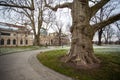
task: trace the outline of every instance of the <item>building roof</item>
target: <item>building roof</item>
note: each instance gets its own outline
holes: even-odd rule
[[[17,25],[8,23],[0,22],[0,25],[13,28],[25,28],[25,26]]]
[[[21,26],[7,23],[0,22],[0,27],[1,25],[0,30],[1,31],[14,32],[22,33],[26,33],[33,34],[30,29],[29,31],[25,26]]]
[[[34,34],[31,32],[26,30],[22,30],[11,28],[1,28],[0,26],[0,32],[12,32],[21,33],[25,33]]]

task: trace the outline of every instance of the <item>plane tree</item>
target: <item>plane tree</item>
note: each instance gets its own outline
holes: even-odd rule
[[[113,16],[108,17],[110,18],[105,19],[102,21],[95,24],[90,25],[90,21],[93,16],[105,5],[109,2],[111,1],[109,0],[100,0],[99,2],[92,6],[89,6],[89,1],[93,1],[91,0],[73,0],[73,2],[66,2],[62,4],[59,4],[55,6],[52,6],[48,5],[46,0],[44,0],[45,2],[46,7],[48,7],[53,10],[56,11],[57,11],[58,8],[69,8],[71,9],[72,23],[71,29],[70,29],[72,36],[71,41],[72,39],[71,46],[71,47],[67,55],[64,57],[65,61],[65,62],[69,62],[74,63],[75,66],[78,66],[82,68],[88,68],[86,69],[93,68],[99,64],[100,64],[101,61],[94,55],[93,45],[92,44],[93,37],[96,31],[97,31],[102,28],[103,28],[108,25],[120,19],[120,13],[117,14]]]
[[[105,44],[110,44],[115,33],[115,30],[110,26],[112,25],[107,25],[109,26],[106,26],[105,30],[103,32],[103,39],[105,40]]]

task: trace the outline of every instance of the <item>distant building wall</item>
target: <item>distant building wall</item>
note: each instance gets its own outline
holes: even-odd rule
[[[40,41],[41,45],[47,45],[45,44],[55,46],[59,45],[59,39],[56,33],[51,33],[48,35],[41,35],[40,37]],[[61,36],[61,45],[69,45],[70,43],[70,41],[67,35],[63,35],[65,36]]]
[[[23,32],[21,32],[17,30],[18,31],[10,30],[1,29],[0,32],[0,46],[4,47],[9,46],[28,46],[33,45],[33,34],[29,33],[30,34]]]

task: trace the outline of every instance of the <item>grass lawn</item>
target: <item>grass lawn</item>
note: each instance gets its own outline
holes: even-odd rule
[[[0,55],[12,53],[23,51],[34,50],[43,48],[39,46],[20,46],[18,47],[4,47],[0,48]]]
[[[66,50],[57,50],[45,52],[41,54],[38,54],[37,57],[40,62],[46,66],[58,72],[67,76],[69,76],[76,80],[120,80],[120,49],[116,49],[118,50],[111,48],[95,48],[95,55],[101,59],[102,60],[101,67],[97,69],[87,70],[80,70],[74,69],[74,68],[69,66],[62,62],[60,62],[60,57],[64,55],[66,55],[64,54],[68,51]]]

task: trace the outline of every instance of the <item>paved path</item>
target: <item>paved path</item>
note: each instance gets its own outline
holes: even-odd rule
[[[22,52],[11,54],[0,56],[0,80],[72,80],[71,78],[67,77],[56,72],[51,70],[51,69],[48,68],[39,63],[40,62],[36,59],[36,55],[41,51],[46,51],[44,50],[36,50],[34,51],[30,51]],[[45,49],[48,50],[50,49]]]

